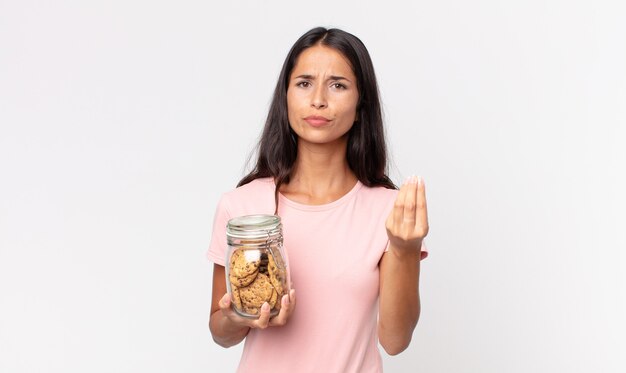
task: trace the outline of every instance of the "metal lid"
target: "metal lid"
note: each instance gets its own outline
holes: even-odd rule
[[[233,218],[228,221],[227,228],[227,237],[241,239],[261,239],[270,237],[281,233],[282,226],[280,217],[275,215],[248,215]]]

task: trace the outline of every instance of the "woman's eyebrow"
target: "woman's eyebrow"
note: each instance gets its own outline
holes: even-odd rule
[[[312,75],[307,74],[304,74],[294,77],[294,79],[302,79],[313,80],[316,78]]]
[[[328,80],[339,81],[343,80],[348,82],[352,83],[351,80],[345,77],[341,76],[330,76]]]
[[[300,79],[315,80],[315,76],[308,74],[303,74],[295,77],[293,78],[296,79]],[[350,80],[345,77],[341,76],[334,75],[330,76],[329,76],[327,80],[344,80],[350,82]]]

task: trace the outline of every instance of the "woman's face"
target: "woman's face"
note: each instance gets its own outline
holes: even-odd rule
[[[359,96],[356,78],[349,63],[342,54],[334,49],[317,45],[304,50],[300,55],[291,73],[287,94],[288,117],[290,125],[299,138],[299,142],[304,142],[316,144],[328,144],[346,141],[345,136],[352,126],[356,118],[356,112]]]

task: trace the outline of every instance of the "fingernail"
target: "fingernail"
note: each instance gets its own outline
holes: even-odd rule
[[[403,184],[403,185],[406,184],[410,183],[411,177],[413,176],[410,176],[406,178]]]
[[[268,303],[266,302],[264,303],[263,304],[261,308],[261,310],[265,312],[265,311],[269,311],[270,307]]]
[[[418,182],[418,177],[416,176],[412,176],[410,180],[410,183],[413,184],[417,184]]]

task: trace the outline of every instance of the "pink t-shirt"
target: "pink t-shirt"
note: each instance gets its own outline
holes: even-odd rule
[[[238,372],[271,372],[275,373],[312,372],[365,373],[382,371],[382,363],[378,348],[377,325],[379,285],[379,262],[388,244],[385,221],[394,203],[398,191],[380,187],[370,188],[358,182],[352,190],[336,201],[322,205],[305,205],[294,202],[279,194],[279,213],[283,226],[284,245],[288,257],[293,288],[297,291],[297,305],[287,324],[281,327],[270,327],[264,330],[251,329],[246,338]],[[274,214],[274,184],[272,178],[255,180],[223,195],[218,204],[208,256],[209,260],[223,266],[227,249],[226,238],[226,224],[231,217],[254,214]],[[422,247],[422,259],[428,254]]]

